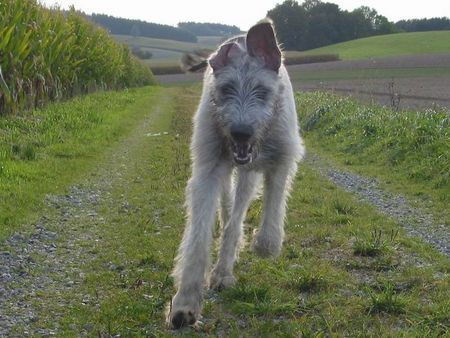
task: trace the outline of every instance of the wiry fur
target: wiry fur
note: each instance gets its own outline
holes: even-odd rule
[[[285,66],[277,64],[277,52],[264,45],[265,39],[260,44],[268,56],[264,55],[259,49],[259,31],[269,30],[266,22],[256,25],[247,35],[228,40],[210,58],[205,72],[202,97],[194,119],[194,131],[191,145],[192,163],[192,176],[189,181],[186,192],[187,224],[173,273],[176,282],[177,292],[172,301],[168,320],[175,328],[194,323],[200,316],[202,293],[209,265],[209,253],[213,235],[213,225],[219,208],[223,232],[219,257],[209,279],[210,287],[219,289],[233,285],[236,281],[232,270],[237,256],[246,211],[257,190],[258,182],[263,181],[264,195],[264,208],[261,226],[253,239],[253,247],[256,253],[264,257],[278,255],[281,249],[284,233],[283,228],[287,196],[297,168],[297,162],[303,157],[304,149],[299,133],[292,87]],[[233,141],[232,126],[237,124],[252,126],[253,132],[251,139],[253,161],[242,165],[236,165],[230,145]],[[236,185],[232,187],[232,172],[236,172]],[[247,46],[251,34],[253,46]]]

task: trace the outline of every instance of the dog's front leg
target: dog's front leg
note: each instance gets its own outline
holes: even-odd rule
[[[238,255],[238,245],[242,236],[242,228],[245,215],[252,198],[257,190],[260,175],[254,171],[242,170],[238,170],[238,178],[235,192],[235,196],[230,219],[224,227],[222,237],[222,242],[217,263],[211,274],[210,287],[214,289],[219,289],[226,288],[233,285],[236,281],[233,275],[233,267]]]
[[[188,184],[187,193],[187,202],[188,222],[179,251],[176,267],[174,272],[177,288],[177,292],[172,301],[170,314],[168,318],[173,327],[178,328],[187,325],[194,324],[200,315],[201,303],[206,270],[209,263],[209,249],[212,239],[212,230],[218,205],[218,198],[223,179],[229,174],[231,169],[227,165],[219,163],[215,168],[209,169],[196,168]]]
[[[262,224],[254,239],[253,247],[256,253],[262,257],[277,256],[281,250],[284,233],[284,221],[286,205],[286,201],[290,186],[291,176],[296,172],[296,164],[292,163],[291,165],[281,164],[275,168],[265,172],[264,177],[264,207]]]

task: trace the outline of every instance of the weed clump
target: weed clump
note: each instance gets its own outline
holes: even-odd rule
[[[376,292],[370,289],[368,290],[370,298],[370,304],[368,308],[368,313],[371,314],[378,313],[401,314],[405,312],[406,300],[395,292],[395,289],[392,283],[388,283],[382,288],[381,292]]]
[[[306,272],[306,271],[294,277],[293,277],[291,281],[288,283],[290,288],[297,290],[300,292],[313,292],[318,291],[322,289],[326,286],[326,282],[324,277],[320,274],[316,274],[311,272]]]
[[[392,230],[388,237],[384,236],[383,235],[381,230],[375,230],[371,232],[370,237],[357,238],[353,245],[353,252],[355,255],[373,257],[380,255],[388,251],[394,242],[399,232]]]

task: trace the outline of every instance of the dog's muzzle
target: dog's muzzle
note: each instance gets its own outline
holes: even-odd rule
[[[231,138],[232,138],[231,146],[234,159],[235,162],[240,165],[246,164],[252,162],[253,158],[252,145],[250,141],[253,134],[253,129],[251,125],[247,124],[233,124],[230,129]]]
[[[233,142],[232,144],[232,148],[233,158],[236,163],[236,164],[241,165],[247,164],[252,162],[253,160],[253,148],[251,144],[249,143],[237,143]]]

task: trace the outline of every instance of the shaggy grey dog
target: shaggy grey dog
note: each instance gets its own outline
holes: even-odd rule
[[[208,277],[209,254],[216,214],[218,209],[223,230],[221,247],[218,260],[210,275],[209,284],[211,288],[219,289],[231,286],[236,282],[233,272],[233,266],[237,258],[245,214],[252,199],[255,195],[262,178],[264,191],[264,208],[261,226],[253,239],[253,249],[258,255],[265,257],[278,255],[281,249],[284,233],[283,228],[287,196],[297,168],[297,162],[304,156],[304,148],[299,133],[294,97],[288,74],[282,62],[282,57],[271,22],[264,20],[251,28],[245,36],[238,36],[227,41],[204,63],[206,67],[202,97],[194,119],[194,130],[191,146],[192,162],[192,176],[188,183],[186,201],[188,220],[174,272],[177,292],[172,301],[168,319],[173,327],[178,328],[195,323],[200,316],[203,286]],[[233,171],[235,171],[235,184],[233,184]]]

